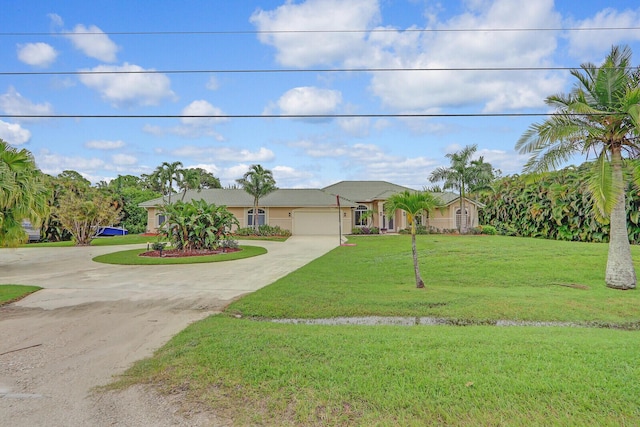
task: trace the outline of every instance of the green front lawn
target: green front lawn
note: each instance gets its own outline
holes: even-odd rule
[[[637,357],[640,330],[565,327],[427,326],[337,326],[270,323],[263,318],[317,318],[341,316],[431,316],[455,319],[461,324],[500,319],[612,323],[633,328],[640,322],[640,292],[609,290],[603,285],[606,245],[562,242],[493,236],[431,236],[417,238],[426,289],[414,289],[409,236],[383,236],[350,239],[356,246],[338,248],[279,281],[232,304],[225,313],[191,325],[148,360],[142,361],[127,372],[121,383],[142,382],[158,384],[164,391],[183,390],[194,400],[241,425],[415,426],[434,425],[484,426],[491,425],[519,426],[640,425],[640,368]],[[633,247],[635,258],[640,258],[639,248]]]
[[[0,285],[0,306],[16,301],[25,297],[28,295],[41,289],[40,287],[35,286],[13,285]]]
[[[160,241],[167,241],[167,240],[157,236],[147,236],[139,234],[130,234],[123,236],[101,237],[93,239],[91,243],[92,246],[128,245],[129,244],[143,244],[152,243]],[[30,243],[23,247],[70,247],[75,245],[72,241],[65,241],[61,242],[52,242]]]
[[[611,290],[604,286],[607,245],[495,236],[464,236],[430,235],[419,236],[417,244],[422,274],[427,289],[415,289],[409,236],[352,237],[349,241],[357,245],[341,247],[271,285],[245,297],[229,306],[228,312],[251,317],[284,318],[319,318],[343,316],[428,316],[477,321],[514,320],[601,322],[640,322],[640,292]],[[633,247],[635,259],[640,260],[640,247]]]

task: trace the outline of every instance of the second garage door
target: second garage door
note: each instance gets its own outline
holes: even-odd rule
[[[337,210],[325,210],[321,211],[301,210],[295,210],[293,213],[293,235],[338,235],[339,231],[339,219]]]

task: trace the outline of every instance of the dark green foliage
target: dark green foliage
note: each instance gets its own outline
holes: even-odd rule
[[[188,203],[180,201],[163,207],[162,212],[167,218],[161,228],[162,232],[170,239],[175,248],[183,250],[209,250],[218,248],[220,243],[229,239],[231,227],[238,224],[237,219],[228,210],[225,206],[217,206],[213,204],[209,204],[204,200],[198,201],[194,200]]]
[[[380,231],[378,227],[355,227],[354,229],[353,227],[351,234],[358,235],[381,234],[380,233]]]
[[[237,229],[234,234],[238,236],[259,236],[266,237],[279,236],[286,237],[291,236],[291,232],[282,228],[278,226],[272,226],[265,224],[259,226],[257,230],[252,227],[246,227]]]
[[[480,213],[480,222],[494,226],[499,234],[515,236],[536,237],[572,241],[595,242],[608,242],[609,230],[608,219],[598,220],[593,208],[593,202],[586,185],[591,168],[590,162],[577,167],[569,167],[558,171],[535,175],[514,175],[503,178],[494,183],[494,192],[483,195],[481,200],[486,206]],[[634,244],[640,243],[640,193],[630,183],[626,190],[627,214],[627,224],[630,241]],[[638,161],[626,160],[626,169],[629,170],[638,165]]]

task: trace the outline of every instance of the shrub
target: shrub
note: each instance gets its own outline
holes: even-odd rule
[[[291,232],[282,228],[278,226],[260,225],[257,231],[252,227],[243,227],[236,230],[234,234],[238,236],[259,236],[263,237],[280,236],[286,237],[291,236]]]
[[[352,229],[351,234],[354,235],[363,235],[380,234],[380,229],[377,227],[357,227]]]
[[[490,225],[485,225],[480,227],[482,232],[482,234],[490,235],[494,235],[497,234],[497,231],[495,227]]]

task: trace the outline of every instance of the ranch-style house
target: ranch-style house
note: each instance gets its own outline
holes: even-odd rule
[[[377,227],[383,232],[395,232],[408,227],[406,213],[398,209],[390,218],[384,214],[384,202],[393,194],[412,189],[384,181],[342,181],[321,189],[279,189],[260,199],[257,213],[253,212],[253,197],[242,189],[209,189],[198,191],[188,190],[183,200],[187,201],[203,199],[209,203],[226,206],[238,220],[241,227],[250,227],[256,220],[259,225],[266,224],[288,230],[294,235],[338,235],[341,226],[342,234],[350,234],[353,228],[364,227]],[[433,193],[443,201],[443,207],[432,212],[429,218],[418,218],[418,223],[441,229],[457,229],[459,222],[463,221],[463,229],[478,226],[478,209],[483,206],[475,201],[464,198],[464,216],[460,208],[460,199],[457,194],[449,192]],[[156,232],[165,219],[160,213],[162,205],[167,202],[166,197],[153,199],[139,204],[148,211],[147,232]],[[182,200],[182,192],[174,196],[174,200]]]

